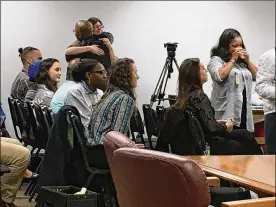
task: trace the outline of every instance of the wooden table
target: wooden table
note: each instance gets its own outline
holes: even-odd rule
[[[213,175],[218,177],[241,185],[249,188],[250,189],[269,194],[275,196],[275,155],[250,155],[246,156],[187,156],[196,162],[205,172],[207,174]]]
[[[255,109],[253,108],[252,110],[254,123],[256,123],[264,120],[264,113],[263,109]]]

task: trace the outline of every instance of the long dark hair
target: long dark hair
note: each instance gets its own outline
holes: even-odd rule
[[[211,49],[211,57],[215,56],[219,56],[221,58],[226,62],[228,62],[229,61],[231,57],[229,53],[229,45],[232,40],[238,37],[241,37],[241,35],[237,30],[229,28],[229,29],[224,30],[219,39],[219,40],[218,44]],[[242,42],[242,48],[246,49],[243,40]]]
[[[57,59],[53,58],[49,58],[42,60],[38,71],[35,78],[35,83],[38,84],[43,84],[50,90],[54,92],[57,90],[57,83],[51,80],[51,79],[48,73],[49,69],[52,67],[55,62],[60,62]]]
[[[107,95],[113,91],[117,90],[121,90],[127,94],[132,98],[136,100],[135,92],[133,87],[131,86],[132,76],[132,69],[131,64],[133,64],[135,60],[128,58],[121,58],[123,59],[119,59],[114,63],[110,66],[109,71],[108,78],[108,82],[105,96],[103,97],[104,99]]]
[[[202,90],[202,84],[200,78],[200,59],[196,58],[188,58],[190,59],[185,59],[182,63],[179,70],[178,83],[178,92],[176,102],[172,107],[178,109],[182,109],[186,107],[186,103],[188,98],[188,95],[192,88],[196,88],[197,89]]]

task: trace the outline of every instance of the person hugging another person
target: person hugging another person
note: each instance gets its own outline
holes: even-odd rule
[[[72,73],[72,78],[77,84],[72,85],[67,93],[64,101],[64,105],[68,105],[75,106],[78,110],[80,114],[81,120],[86,131],[88,126],[88,125],[92,112],[93,108],[96,104],[101,98],[103,94],[103,88],[105,88],[107,79],[106,72],[102,64],[97,61],[93,59],[80,59],[77,65],[73,68]]]
[[[208,71],[209,71],[213,81],[213,88],[211,94],[211,103],[215,110],[215,115],[216,119],[225,120],[232,120],[235,129],[236,128],[246,129],[253,133],[254,128],[251,99],[252,95],[252,81],[256,74],[257,70],[256,66],[250,61],[249,55],[246,50],[241,34],[236,29],[225,29],[219,39],[218,45],[212,48],[211,53],[211,59],[207,67]]]
[[[45,105],[50,108],[50,103],[53,96],[57,89],[57,86],[61,79],[61,69],[60,64],[58,60],[54,58],[49,58],[45,59],[41,62],[40,67],[37,73],[35,78],[35,82],[37,85],[38,89],[33,102],[39,105]]]
[[[75,24],[75,30],[74,28],[75,35],[78,40],[72,45],[67,48],[65,52],[65,55],[67,62],[75,58],[89,58],[94,59],[100,62],[105,68],[107,71],[110,66],[115,60],[115,56],[113,50],[110,40],[107,38],[99,38],[101,36],[97,36],[98,38],[93,37],[93,27],[92,25],[89,21],[81,20]]]

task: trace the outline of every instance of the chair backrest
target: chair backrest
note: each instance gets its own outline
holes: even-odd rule
[[[206,177],[204,173],[198,165],[193,161],[186,158],[171,154],[148,150],[129,148],[122,148],[114,151],[113,162],[113,178],[115,185],[120,206],[121,207],[141,206],[146,207],[151,207],[155,206],[162,207],[174,206],[197,207],[207,207],[210,203],[210,198],[209,189]]]
[[[85,139],[83,131],[83,127],[82,123],[80,119],[74,112],[70,110],[68,113],[68,119],[67,117],[68,124],[72,127],[73,133],[73,146],[74,150],[80,152],[81,155],[84,161],[85,168],[91,173],[92,172],[91,168],[88,163],[87,156],[86,157],[87,148],[84,139]]]
[[[158,132],[157,119],[157,115],[155,110],[151,108],[149,104],[143,104],[143,109],[145,124],[148,137],[157,136],[158,136]]]
[[[139,136],[143,145],[147,148],[146,143],[144,137],[145,132],[144,127],[144,125],[141,114],[138,108],[136,107],[135,113],[133,115],[130,121],[130,130],[132,138],[132,140],[136,143],[137,143],[136,136],[135,138],[135,133],[138,133]]]
[[[130,124],[131,132],[136,132],[140,134],[144,134],[145,133],[144,128],[144,126],[142,118],[138,108],[136,106],[136,110],[131,119]]]
[[[32,102],[27,102],[26,105],[27,105],[27,109],[28,113],[29,121],[34,137],[35,138],[39,136],[38,129],[38,122],[36,118],[35,108],[35,104]]]
[[[44,116],[43,111],[43,106],[38,105],[32,102],[27,102],[28,113],[29,117],[30,123],[35,140],[35,146],[41,149],[46,149],[47,141],[48,143],[49,132],[50,132],[48,127],[49,125],[47,121]]]
[[[8,102],[11,116],[12,120],[15,133],[16,136],[20,141],[22,137],[19,135],[17,127],[19,128],[18,120],[15,108],[15,100],[13,98],[9,97],[8,98]]]
[[[112,174],[112,163],[114,151],[120,148],[129,147],[133,148],[137,148],[134,142],[127,137],[121,133],[117,131],[110,131],[112,132],[107,133],[104,138],[104,147],[108,162]]]

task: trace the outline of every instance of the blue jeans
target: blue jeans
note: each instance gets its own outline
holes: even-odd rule
[[[272,113],[265,115],[265,119],[264,126],[265,136],[266,154],[276,154],[276,112],[275,112],[273,113]]]

